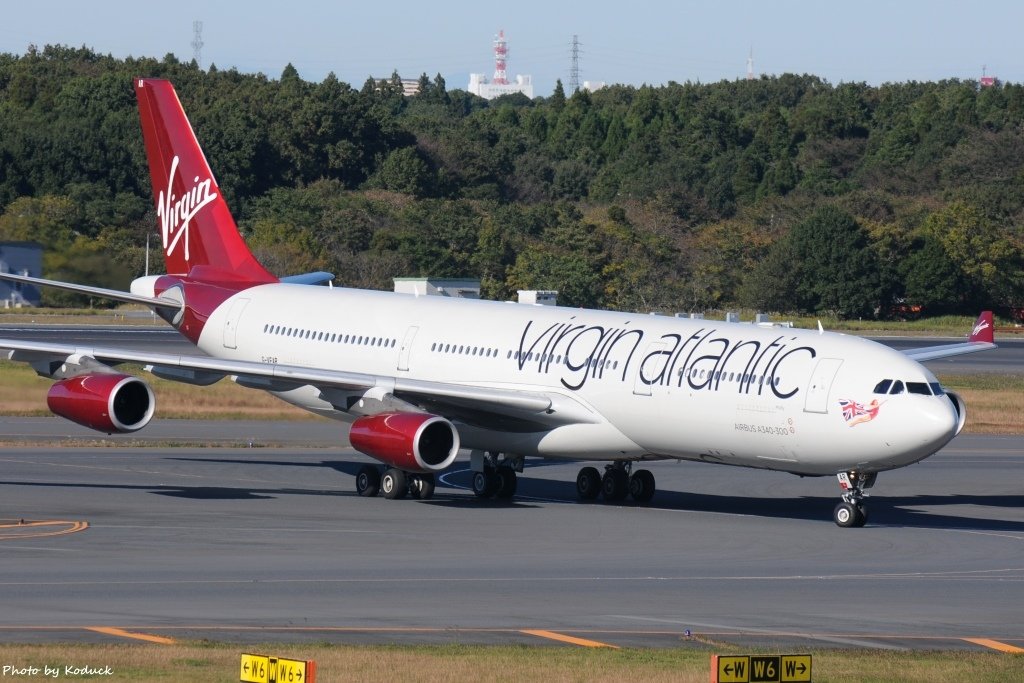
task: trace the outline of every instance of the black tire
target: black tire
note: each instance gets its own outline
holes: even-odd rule
[[[579,471],[576,482],[578,496],[581,500],[588,501],[595,500],[601,491],[601,478],[597,469],[593,467],[584,467]]]
[[[636,502],[643,503],[649,502],[652,498],[656,489],[656,485],[654,476],[649,470],[638,470],[631,475],[629,482],[629,492],[631,496]]]
[[[363,497],[376,497],[380,491],[381,475],[377,467],[369,465],[364,465],[357,474],[356,479],[356,489],[358,494]]]
[[[844,501],[837,504],[834,510],[834,520],[837,525],[843,528],[852,528],[862,526],[866,518],[857,506]]]
[[[409,491],[408,480],[405,472],[395,468],[389,468],[384,474],[381,480],[381,489],[386,499],[401,499],[406,497]]]
[[[509,467],[501,467],[496,471],[497,488],[495,492],[495,496],[500,499],[506,500],[510,499],[515,495],[517,488],[517,473]]]
[[[496,475],[492,471],[486,470],[481,472],[474,472],[472,478],[472,489],[475,496],[482,499],[488,498],[494,495],[497,487]]]
[[[410,483],[409,487],[410,493],[413,497],[422,500],[428,500],[433,497],[436,485],[435,475],[431,473],[413,475],[410,479]]]
[[[623,500],[628,493],[629,489],[628,477],[624,469],[617,468],[613,468],[606,471],[602,481],[601,491],[605,501],[610,502],[618,502]]]
[[[867,508],[862,505],[858,505],[857,507],[859,519],[856,525],[858,527],[864,527],[868,519],[868,515]]]

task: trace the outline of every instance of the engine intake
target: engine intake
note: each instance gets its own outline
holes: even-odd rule
[[[55,414],[92,429],[110,434],[134,432],[146,426],[152,418],[155,408],[155,398],[149,386],[137,377],[120,374],[93,373],[81,375],[56,382],[51,386],[47,396],[48,407]]]
[[[358,451],[399,469],[412,472],[436,472],[446,468],[456,459],[460,445],[459,435],[453,424],[444,418],[428,414],[405,412],[393,412],[361,417],[352,422],[349,438],[351,445]]]
[[[952,403],[957,415],[957,425],[955,434],[959,435],[966,423],[966,405],[960,396],[955,393],[946,391],[946,394]]]

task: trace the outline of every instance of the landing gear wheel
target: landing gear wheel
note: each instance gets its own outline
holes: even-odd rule
[[[629,494],[636,502],[643,503],[649,502],[655,493],[656,487],[654,475],[649,470],[638,470],[631,475],[629,479]]]
[[[406,473],[395,468],[389,468],[384,474],[381,480],[381,489],[386,499],[398,499],[405,498],[408,493],[409,489]]]
[[[867,511],[863,502],[867,495],[864,490],[873,486],[877,478],[877,473],[866,473],[855,471],[837,473],[837,477],[842,491],[843,502],[837,505],[834,511],[834,519],[837,525],[844,528],[863,527],[867,520]]]
[[[497,498],[506,500],[510,499],[515,495],[517,488],[517,475],[515,471],[509,467],[502,466],[496,472],[497,487],[494,494]]]
[[[601,491],[601,477],[599,471],[593,467],[584,467],[579,471],[576,482],[578,496],[581,500],[588,501],[595,500]]]
[[[484,471],[474,472],[472,478],[472,489],[475,496],[482,499],[488,498],[494,495],[498,486],[496,476],[493,471],[486,470]]]
[[[356,489],[359,496],[366,497],[375,497],[380,492],[381,479],[381,475],[378,468],[370,465],[364,465],[358,472],[356,478]]]
[[[411,495],[415,498],[422,500],[426,500],[431,499],[434,493],[436,484],[434,474],[418,474],[411,477],[409,488]]]
[[[834,520],[837,525],[844,528],[852,528],[863,527],[867,519],[867,515],[864,508],[847,502],[841,502],[834,508]]]
[[[629,483],[628,476],[625,470],[617,467],[607,470],[602,480],[602,494],[606,502],[617,502],[623,500],[629,492]]]

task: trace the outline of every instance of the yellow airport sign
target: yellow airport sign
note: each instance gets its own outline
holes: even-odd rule
[[[712,683],[808,683],[812,682],[811,671],[811,655],[712,655],[711,678]]]
[[[247,683],[269,683],[270,663],[270,657],[261,655],[246,654],[242,654],[240,666],[240,681]]]
[[[240,664],[240,680],[244,683],[315,683],[316,673],[316,666],[315,661],[306,661],[252,654],[242,654]]]
[[[809,655],[785,655],[781,657],[781,667],[782,677],[780,680],[787,683],[809,683],[812,681],[811,674],[811,661],[812,657]]]

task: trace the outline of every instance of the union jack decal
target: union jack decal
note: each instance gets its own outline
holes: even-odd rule
[[[873,420],[878,415],[881,405],[877,399],[872,400],[869,404],[864,404],[848,399],[839,399],[839,403],[843,417],[850,427]]]

